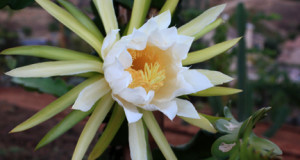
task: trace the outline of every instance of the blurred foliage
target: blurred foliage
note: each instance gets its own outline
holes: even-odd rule
[[[15,10],[22,9],[30,5],[35,1],[33,0],[1,0],[0,3],[0,9],[6,6],[9,6],[10,8]]]
[[[72,86],[67,85],[65,81],[63,79],[59,78],[18,78],[14,77],[12,80],[13,83],[19,84],[27,88],[28,89],[35,91],[39,91],[43,93],[46,93],[54,95],[58,97],[62,96],[72,88]]]

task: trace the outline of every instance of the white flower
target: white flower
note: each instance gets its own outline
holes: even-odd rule
[[[194,38],[178,34],[176,27],[169,27],[171,20],[171,16],[169,10],[157,16],[150,19],[140,28],[134,30],[132,34],[123,37],[119,40],[116,38],[118,30],[111,31],[104,40],[102,48],[102,56],[104,59],[103,67],[105,78],[112,90],[112,96],[124,108],[128,122],[131,123],[138,121],[142,116],[137,107],[152,111],[157,110],[161,111],[172,120],[177,115],[192,118],[200,118],[197,112],[189,101],[178,99],[176,97],[197,92],[214,86],[205,75],[195,70],[182,66],[182,60],[186,58],[189,50]]]
[[[75,75],[86,72],[89,78],[50,104],[30,118],[13,129],[11,132],[20,132],[41,123],[59,113],[73,104],[73,109],[80,110],[85,112],[73,111],[47,134],[39,143],[38,148],[50,142],[80,121],[80,117],[83,118],[91,114],[78,140],[72,159],[82,159],[103,120],[111,109],[115,99],[125,110],[115,104],[110,120],[88,159],[95,159],[102,154],[118,131],[125,118],[124,110],[128,121],[129,141],[131,158],[134,160],[147,159],[147,150],[144,127],[148,129],[166,159],[177,159],[174,154],[151,111],[158,110],[162,112],[171,119],[177,115],[191,124],[211,132],[216,132],[211,123],[203,116],[197,113],[193,105],[189,101],[175,98],[182,95],[203,96],[219,96],[237,93],[241,90],[223,87],[212,87],[231,81],[232,78],[219,72],[206,70],[193,70],[183,66],[205,61],[227,50],[237,43],[239,38],[220,43],[205,49],[188,53],[193,40],[199,38],[207,32],[215,28],[222,23],[222,19],[216,19],[226,6],[224,5],[213,7],[178,29],[174,27],[169,27],[171,19],[170,11],[174,12],[178,1],[171,2],[167,1],[161,11],[163,13],[149,20],[142,26],[150,3],[138,0],[134,2],[131,19],[125,34],[131,34],[120,39],[117,20],[112,0],[93,0],[101,18],[107,35],[103,42],[101,33],[91,20],[71,4],[63,0],[58,0],[67,10],[58,6],[50,0],[35,0],[52,15],[92,46],[101,58],[67,49],[47,46],[26,46],[13,48],[2,51],[1,54],[8,55],[27,55],[51,59],[56,61],[38,63],[14,69],[5,74],[16,77],[46,77],[66,75]]]

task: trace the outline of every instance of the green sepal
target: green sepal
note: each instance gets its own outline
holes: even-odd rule
[[[127,35],[132,33],[132,32],[134,28],[139,28],[143,25],[145,20],[150,6],[151,0],[137,0],[139,1],[134,1],[131,17],[129,22],[127,31]]]
[[[223,53],[235,45],[241,38],[236,38],[231,40],[230,40],[220,43],[217,44],[213,46],[197,51],[192,52],[188,54],[187,58],[182,61],[182,64],[185,65],[189,65],[202,62],[210,59],[222,53]]]
[[[40,141],[37,145],[35,149],[36,150],[50,143],[54,140],[56,139],[70,129],[89,115],[91,114],[94,109],[94,106],[93,108],[86,112],[85,112],[78,110],[74,110],[70,113],[49,131],[47,133]]]
[[[198,40],[199,39],[209,32],[213,30],[219,26],[224,22],[223,19],[219,18],[213,22],[212,23],[208,25],[199,32],[198,33],[194,35],[194,41]]]
[[[78,95],[81,91],[82,90],[89,85],[97,81],[101,78],[101,76],[97,76],[88,79],[72,89],[68,92],[48,105],[28,119],[17,126],[12,130],[9,132],[11,133],[23,131],[33,127],[51,118],[67,108],[68,107],[74,103]]]
[[[0,53],[0,54],[7,55],[16,55],[31,56],[49,59],[54,60],[95,60],[99,61],[101,60],[97,57],[84,53],[67,49],[63,48],[56,47],[50,46],[33,45],[31,46],[23,46],[11,48],[4,50]]]
[[[99,55],[101,55],[101,53],[102,41],[100,37],[98,37],[91,32],[82,24],[68,12],[62,8],[57,5],[53,2],[49,0],[36,0],[37,3],[42,7],[50,14],[59,21],[75,33],[89,44],[96,50]]]
[[[171,15],[173,14],[176,9],[176,8],[178,4],[179,0],[166,0],[165,4],[164,4],[159,13],[160,14],[168,10],[170,11]]]
[[[109,92],[99,100],[96,102],[94,110],[86,124],[79,138],[77,143],[73,154],[72,159],[83,159],[84,156],[90,144],[104,119],[110,110],[114,102],[114,101],[111,96],[111,93]]]
[[[233,88],[223,87],[211,87],[211,88],[191,94],[189,95],[192,96],[199,96],[203,97],[216,96],[222,96],[235,94],[240,92],[243,90]]]
[[[181,116],[180,118],[189,123],[195,126],[205,130],[212,133],[216,133],[217,131],[210,122],[210,121],[203,116],[201,115],[203,114],[199,114],[200,119],[195,119],[184,117]]]
[[[102,41],[103,41],[103,36],[100,32],[96,25],[95,24],[87,15],[82,12],[75,6],[72,3],[65,0],[57,0],[58,2],[59,3],[71,13],[71,15],[72,15],[91,32],[99,39]]]
[[[123,108],[116,104],[114,107],[114,109],[110,119],[104,131],[100,137],[96,144],[89,155],[88,159],[91,160],[89,159],[93,160],[96,159],[101,156],[103,152],[104,152],[115,136],[122,124],[125,119],[125,114]]]

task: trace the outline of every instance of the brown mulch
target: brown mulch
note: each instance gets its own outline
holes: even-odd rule
[[[56,98],[50,95],[33,92],[28,92],[21,88],[0,88],[0,117],[3,119],[0,122],[0,159],[10,160],[29,159],[43,159],[47,160],[56,159],[58,160],[63,159],[70,159],[84,124],[80,123],[58,139],[41,149],[34,152],[34,147],[50,128],[56,124],[65,115],[67,111],[49,120],[38,126],[23,132],[11,134],[8,132],[17,125],[54,100]],[[285,125],[270,139],[275,143],[284,151],[283,159],[292,160],[300,159],[300,127],[289,126]],[[180,123],[182,123],[180,119],[175,118],[173,122],[165,118],[164,124],[166,137],[171,144],[176,145],[182,144],[188,142],[192,136],[196,134],[199,129],[192,126],[185,126]],[[261,123],[256,126],[255,131],[260,136],[270,125],[266,123]]]

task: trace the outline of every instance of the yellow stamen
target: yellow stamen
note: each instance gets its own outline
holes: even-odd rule
[[[166,59],[166,55],[163,53],[164,51],[159,49],[159,48],[152,46],[148,46],[143,50],[136,50],[128,49],[128,50],[132,57],[133,61],[132,66],[126,69],[131,75],[133,80],[131,84],[130,83],[129,88],[142,87],[148,92],[148,91],[152,90],[156,91],[163,86],[165,78],[166,78],[164,62],[163,64],[164,59]]]

